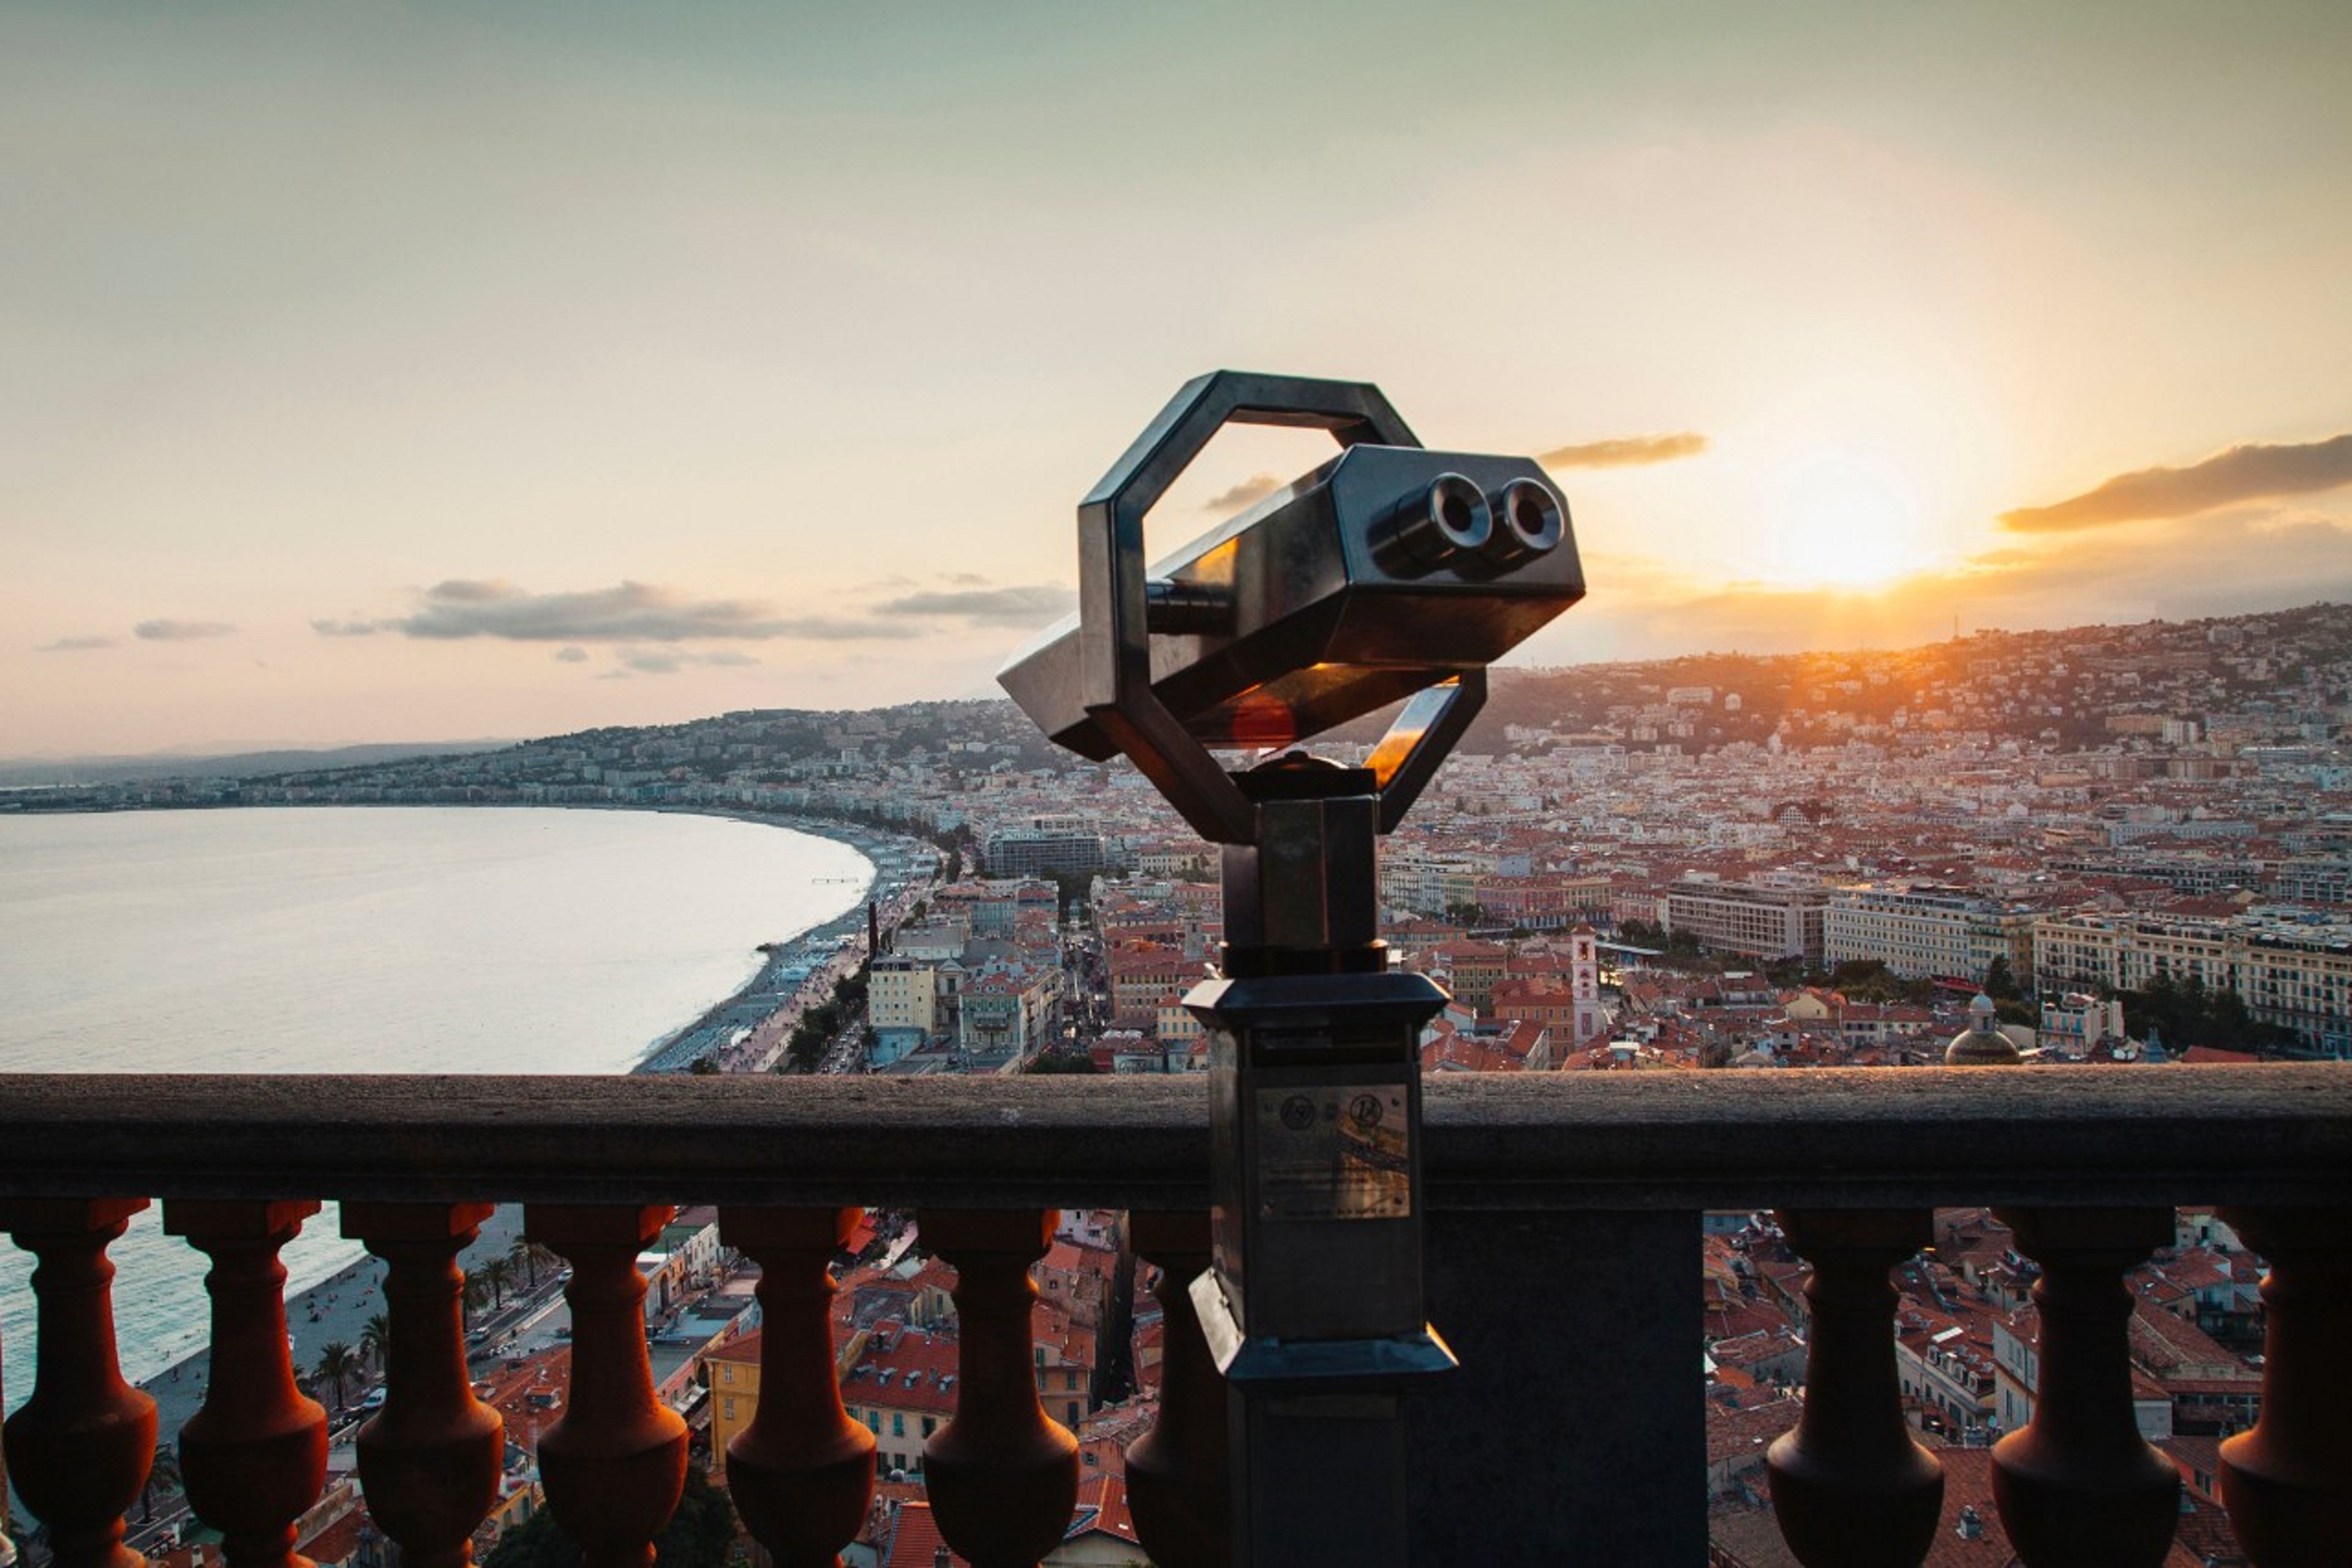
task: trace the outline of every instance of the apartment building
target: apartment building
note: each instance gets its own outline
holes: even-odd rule
[[[1665,928],[1671,932],[1687,932],[1710,949],[1762,959],[1795,957],[1818,965],[1824,955],[1824,919],[1831,893],[1822,887],[1697,881],[1682,881],[1669,886],[1661,903]]]
[[[2312,1052],[2329,1058],[2352,1058],[2352,923],[2251,915],[2230,918],[2074,912],[2041,917],[2033,927],[2033,973],[2040,988],[2101,986],[2121,991],[2142,989],[2159,974],[2234,993],[2255,1019],[2294,1030]]]
[[[2031,972],[2033,961],[2033,913],[1954,888],[1889,886],[1841,889],[1831,895],[1822,918],[1822,959],[1829,964],[1880,959],[1896,975],[1918,978],[1979,978],[1998,957],[2005,960],[2012,974],[2021,977]]]
[[[873,960],[868,966],[868,1023],[876,1037],[868,1060],[873,1067],[883,1067],[926,1045],[941,1028],[941,985],[938,967],[930,961],[892,952]]]
[[[958,1047],[976,1058],[1003,1058],[1008,1065],[1027,1059],[1050,1043],[1060,1021],[1061,972],[1023,965],[1007,965],[974,978],[963,987],[959,1013]]]
[[[1074,819],[1039,817],[1022,826],[1004,829],[991,835],[984,844],[984,858],[991,878],[1025,878],[1050,872],[1091,873],[1104,869],[1108,864],[1102,837]]]

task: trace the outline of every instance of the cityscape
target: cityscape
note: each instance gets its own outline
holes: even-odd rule
[[[2324,605],[2262,615],[2028,634],[1980,633],[1898,651],[1697,658],[1499,673],[1491,706],[1381,857],[1378,880],[1391,963],[1436,979],[1453,998],[1420,1037],[1423,1074],[1744,1071],[1939,1064],[1958,1040],[1988,1038],[2017,1066],[2093,1062],[2134,1074],[2174,1064],[2347,1059],[2352,1045],[2352,607]],[[1089,764],[1052,751],[1007,703],[961,701],[853,712],[761,711],[333,769],[47,785],[0,796],[5,812],[396,805],[621,807],[746,814],[846,838],[877,865],[870,894],[850,915],[776,950],[745,992],[664,1044],[640,1071],[911,1075],[1203,1073],[1210,1044],[1184,995],[1215,963],[1223,931],[1215,856],[1127,763]],[[2040,1344],[2033,1268],[1999,1215],[1981,1208],[1938,1211],[1935,1246],[1899,1268],[1895,1347],[1906,1422],[1942,1455],[1955,1538],[2000,1540],[1986,1451],[2032,1417]],[[1153,1424],[1167,1321],[1118,1211],[1067,1211],[1033,1275],[1038,1399],[1077,1440],[1085,1485],[1056,1563],[1143,1563],[1125,1491],[1124,1447]],[[2179,1548],[2200,1563],[2242,1562],[2217,1491],[2219,1442],[2260,1416],[2263,1268],[2211,1209],[2179,1209],[2171,1240],[2129,1276],[2135,1418],[2185,1477]],[[877,1442],[878,1491],[855,1561],[926,1565],[945,1548],[923,1490],[924,1446],[956,1405],[955,1272],[925,1247],[914,1215],[876,1209],[842,1242],[833,1316],[842,1400]],[[1701,1262],[1710,1537],[1722,1563],[1791,1563],[1763,1505],[1766,1447],[1802,1414],[1811,1271],[1768,1211],[1707,1214]],[[683,1210],[640,1264],[658,1395],[692,1420],[712,1487],[759,1405],[757,1270],[719,1239],[715,1211]],[[535,1513],[531,1435],[564,1401],[570,1315],[522,1242],[502,1231],[478,1247],[480,1391],[508,1415],[509,1485],[478,1540],[485,1551]],[[348,1482],[344,1507],[314,1510],[313,1558],[371,1563],[383,1547]],[[338,1341],[315,1366],[356,1424],[383,1363]],[[699,1481],[676,1529],[709,1513]]]
[[[2352,1431],[2325,1390],[2352,1327],[2352,6],[2340,0],[2035,4],[1195,4],[85,5],[0,5],[0,1568],[2341,1568],[2352,1560]]]

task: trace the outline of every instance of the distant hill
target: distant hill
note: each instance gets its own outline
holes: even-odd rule
[[[1664,659],[1493,670],[1489,700],[1458,749],[1473,754],[1603,744],[1704,753],[1736,745],[1816,746],[1943,732],[2087,750],[2146,736],[2169,723],[2298,741],[2343,736],[2352,707],[2352,605],[2320,604],[2234,616],[2019,632],[1987,629],[1906,647],[1766,655],[1705,653]],[[607,771],[716,782],[740,775],[771,783],[812,762],[828,773],[911,757],[979,752],[950,767],[1072,765],[1006,699],[918,701],[874,710],[747,710],[656,727],[608,726],[529,742],[482,741],[248,753],[0,763],[0,788],[141,785],[166,781],[294,779],[300,786],[423,792],[562,787],[599,782]],[[1331,742],[1377,741],[1393,708],[1329,731]],[[434,769],[426,759],[478,757],[500,752],[497,763]],[[404,776],[331,778],[398,768]]]
[[[2233,616],[2019,632],[1989,629],[1906,647],[1763,655],[1719,653],[1557,668],[1501,668],[1491,672],[1489,699],[1459,749],[1471,753],[1506,752],[1509,729],[1563,735],[1603,728],[1634,731],[1683,696],[1687,731],[1639,739],[1699,752],[1735,742],[1763,743],[1777,732],[1794,744],[1834,743],[1852,731],[1847,721],[1959,728],[2087,748],[2112,740],[2111,717],[2122,713],[2201,718],[2214,710],[2305,710],[2315,723],[2346,696],[2346,667],[2352,664],[2352,607],[2326,604]],[[1369,743],[1381,734],[1393,709],[1331,731],[1333,739]]]
[[[295,772],[382,764],[413,758],[478,753],[499,750],[515,743],[505,739],[421,743],[373,743],[320,750],[281,750],[210,756],[173,753],[129,757],[77,758],[59,761],[0,761],[0,787],[39,787],[155,779],[208,777],[249,778]]]

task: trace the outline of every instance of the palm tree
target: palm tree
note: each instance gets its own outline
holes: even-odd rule
[[[512,1279],[514,1270],[511,1262],[505,1257],[494,1257],[484,1263],[480,1271],[482,1277],[493,1291],[493,1310],[503,1307],[503,1290]]]
[[[469,1324],[472,1310],[479,1308],[488,1297],[489,1289],[483,1274],[478,1270],[467,1270],[464,1272],[461,1300],[461,1310]]]
[[[526,1289],[536,1289],[538,1270],[543,1268],[552,1271],[562,1268],[562,1259],[549,1248],[528,1237],[518,1237],[510,1247],[508,1256],[509,1262],[524,1272]]]
[[[333,1386],[337,1415],[343,1411],[345,1388],[348,1379],[359,1369],[358,1358],[352,1347],[341,1342],[331,1342],[322,1347],[314,1373],[315,1377]]]
[[[388,1314],[380,1312],[370,1317],[363,1328],[358,1349],[362,1357],[373,1362],[379,1369],[387,1369],[391,1330]]]
[[[159,1489],[167,1492],[178,1490],[184,1484],[173,1447],[167,1444],[156,1447],[142,1489],[142,1523],[152,1522],[155,1496]]]

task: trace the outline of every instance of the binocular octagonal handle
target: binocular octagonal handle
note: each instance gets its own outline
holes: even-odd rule
[[[1379,389],[1372,384],[1220,370],[1194,379],[1181,390],[1079,504],[1079,663],[1084,710],[1203,837],[1221,843],[1247,843],[1254,836],[1255,812],[1238,787],[1151,689],[1143,526],[1144,516],[1228,422],[1324,429],[1343,447],[1363,442],[1417,448],[1422,444]]]

